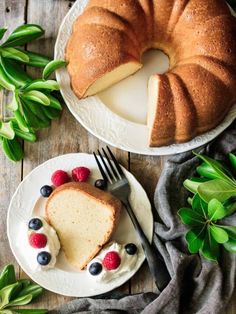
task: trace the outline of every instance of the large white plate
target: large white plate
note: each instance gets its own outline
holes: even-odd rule
[[[188,151],[207,143],[218,135],[231,124],[236,116],[236,105],[234,106],[225,119],[219,126],[209,132],[196,137],[187,143],[177,144],[155,148],[148,147],[148,129],[146,125],[147,103],[147,81],[151,74],[156,73],[164,73],[168,68],[168,59],[161,51],[149,51],[144,56],[144,67],[134,75],[111,87],[97,96],[79,100],[73,92],[70,86],[70,79],[66,69],[61,69],[56,72],[57,79],[60,85],[63,97],[69,109],[76,119],[89,131],[95,136],[111,145],[131,152],[148,155],[169,155]],[[62,22],[58,35],[55,47],[55,59],[64,59],[65,48],[71,33],[74,20],[83,12],[88,0],[77,0]]]
[[[132,271],[124,274],[108,283],[96,283],[87,276],[85,271],[77,272],[69,266],[62,252],[61,251],[55,268],[48,271],[40,272],[33,272],[30,266],[30,262],[27,257],[27,223],[33,214],[38,214],[42,211],[45,200],[39,196],[40,187],[46,184],[51,184],[51,176],[54,171],[58,169],[62,169],[69,172],[76,166],[84,166],[90,168],[92,172],[89,183],[93,184],[95,180],[101,177],[96,165],[93,155],[77,153],[64,155],[51,159],[34,169],[22,182],[17,189],[12,199],[8,210],[7,225],[7,233],[11,249],[16,259],[24,271],[36,282],[45,288],[56,293],[64,295],[77,297],[92,296],[105,293],[123,284],[135,274],[142,264],[145,258],[134,228],[125,210],[123,209],[117,230],[112,238],[119,243],[127,243],[132,242],[137,244],[139,248],[138,260],[137,263]],[[141,225],[149,240],[151,241],[153,230],[153,220],[150,202],[145,192],[133,175],[124,169],[131,186],[131,192],[130,201],[136,215]]]

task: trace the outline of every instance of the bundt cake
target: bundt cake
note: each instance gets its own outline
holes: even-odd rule
[[[56,231],[60,241],[63,250],[70,264],[76,268],[82,270],[87,264],[100,250],[103,245],[109,240],[117,225],[121,208],[121,202],[108,192],[102,191],[88,183],[71,182],[63,185],[55,189],[48,199],[46,205],[46,218]]]
[[[66,48],[66,57],[72,87],[75,93],[80,99],[97,93],[128,76],[134,73],[142,67],[141,58],[144,51],[152,48],[161,49],[170,57],[170,67],[168,72],[162,75],[156,74],[152,75],[148,83],[148,94],[149,98],[147,123],[150,131],[149,146],[159,146],[188,141],[194,137],[215,127],[221,122],[236,101],[236,19],[232,16],[225,0],[90,0],[82,15],[78,17],[73,26],[73,31]]]

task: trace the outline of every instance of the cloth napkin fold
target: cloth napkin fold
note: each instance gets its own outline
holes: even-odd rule
[[[185,179],[194,174],[194,171],[199,162],[198,158],[193,156],[192,152],[187,152],[172,157],[167,160],[157,185],[154,198],[155,210],[159,219],[155,221],[154,236],[154,243],[163,257],[165,261],[172,278],[166,289],[159,294],[155,293],[143,293],[134,295],[118,296],[112,294],[105,297],[77,299],[50,312],[52,314],[101,313],[114,313],[173,314],[177,313],[186,314],[196,313],[203,314],[212,314],[223,313],[227,304],[232,296],[235,285],[236,259],[234,255],[222,250],[220,263],[209,262],[197,254],[190,255],[187,250],[185,241],[183,236],[187,228],[180,221],[177,215],[177,210],[185,205],[188,193],[183,187],[182,183]],[[236,120],[227,130],[212,142],[206,146],[200,149],[200,152],[220,160],[224,159],[226,154],[232,151],[236,151]],[[230,217],[230,224],[236,226],[236,214]]]

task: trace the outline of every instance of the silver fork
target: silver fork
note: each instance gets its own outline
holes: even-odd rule
[[[105,181],[107,185],[107,190],[121,201],[125,207],[139,237],[148,263],[149,268],[151,273],[154,278],[157,288],[161,291],[166,287],[170,280],[170,276],[163,260],[159,253],[149,242],[137,219],[129,202],[129,196],[131,191],[129,183],[123,171],[109,147],[107,146],[107,152],[102,148],[103,153],[105,157],[105,159],[98,149],[98,154],[100,158],[101,162],[99,160],[98,156],[94,153],[93,153],[97,164],[102,176]]]

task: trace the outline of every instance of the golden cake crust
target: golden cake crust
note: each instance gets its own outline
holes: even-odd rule
[[[74,24],[73,32],[67,46],[66,58],[69,62],[68,69],[71,79],[72,88],[78,97],[82,98],[93,94],[136,72],[142,65],[140,61],[143,52],[150,48],[162,49],[170,57],[170,70],[164,75],[154,75],[150,81],[153,88],[149,90],[148,118],[149,146],[159,146],[189,141],[194,137],[215,127],[223,120],[236,100],[236,19],[232,15],[225,1],[219,0],[103,0],[90,0],[84,12]],[[84,54],[88,49],[87,45],[92,43],[94,48],[89,57]],[[106,80],[102,80],[109,72],[110,76]],[[105,28],[103,32],[100,31],[98,25]],[[154,94],[156,98],[152,100]],[[113,75],[116,79],[112,80]],[[121,66],[120,70],[116,71]]]

